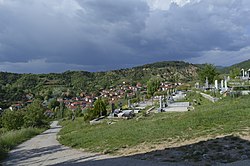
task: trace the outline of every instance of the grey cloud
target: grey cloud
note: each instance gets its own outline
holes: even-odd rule
[[[32,70],[34,68],[29,61],[34,64],[33,60],[46,59],[46,62],[40,64],[46,66],[52,72],[67,69],[59,66],[64,63],[70,69],[76,69],[99,70],[112,69],[123,66],[129,66],[163,60],[186,60],[194,62],[209,61],[218,61],[219,54],[214,54],[214,51],[227,52],[232,54],[232,56],[240,56],[244,59],[239,53],[249,46],[250,33],[249,29],[250,25],[250,1],[246,0],[207,0],[193,1],[182,6],[172,3],[167,10],[156,9],[152,9],[145,0],[74,0],[70,1],[64,0],[38,0],[34,1],[28,0],[23,1],[13,0],[12,1],[4,0],[0,7],[0,58],[2,70],[6,69],[13,71],[10,66],[15,64],[19,70],[26,65]],[[46,71],[41,67],[40,71]],[[225,57],[229,54],[223,54]],[[86,66],[92,66],[87,69]]]

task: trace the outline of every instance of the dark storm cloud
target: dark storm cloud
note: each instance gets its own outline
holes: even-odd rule
[[[226,65],[246,59],[248,54],[250,27],[250,1],[246,0],[194,0],[190,2],[186,0],[173,0],[172,3],[161,0],[154,1],[150,0],[44,0],[33,1],[29,0],[20,1],[15,0],[0,0],[0,70],[27,72],[60,72],[68,69],[77,70],[81,69],[94,71],[111,69],[164,60],[185,60],[193,62],[208,62]],[[222,60],[233,56],[234,61]],[[42,66],[34,70],[37,65]]]

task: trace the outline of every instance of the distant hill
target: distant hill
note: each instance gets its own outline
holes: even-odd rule
[[[226,67],[220,71],[224,72],[222,73],[229,73],[231,69],[235,68],[244,69],[250,69],[250,59],[245,61],[244,61],[233,65],[228,67]]]
[[[250,59],[245,61],[244,61],[237,64],[232,65],[230,68],[236,67],[242,69],[242,68],[245,69],[250,69]]]

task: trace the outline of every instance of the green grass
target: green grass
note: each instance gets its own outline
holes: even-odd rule
[[[98,125],[91,126],[85,123],[81,117],[74,122],[66,121],[61,124],[65,127],[59,132],[60,137],[59,141],[65,145],[77,148],[82,148],[89,151],[113,153],[120,149],[127,147],[132,147],[143,143],[156,144],[164,141],[173,140],[180,141],[187,140],[199,137],[215,136],[219,135],[235,133],[250,127],[250,101],[249,103],[250,96],[247,96],[234,99],[226,98],[214,104],[214,103],[204,101],[201,105],[195,107],[195,111],[180,113],[162,113],[154,114],[149,117],[145,117],[139,120],[134,119],[132,120],[123,120],[111,125],[105,123]]]
[[[2,133],[1,132],[0,139],[0,161],[7,157],[7,153],[16,146],[21,143],[31,138],[36,135],[40,134],[45,129],[31,128],[24,128],[24,129],[12,131],[6,131]]]

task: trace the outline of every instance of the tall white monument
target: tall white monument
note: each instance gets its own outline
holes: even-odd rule
[[[208,77],[206,77],[205,88],[206,89],[210,88],[209,87],[209,84]]]
[[[221,91],[224,87],[224,80],[221,80]]]
[[[159,97],[160,109],[162,109],[162,96]]]
[[[241,69],[242,73],[242,76],[244,79],[245,75],[245,70],[243,69]]]
[[[227,80],[225,80],[225,90],[228,90]]]
[[[218,86],[218,80],[215,80],[215,89],[218,90],[219,89]]]

